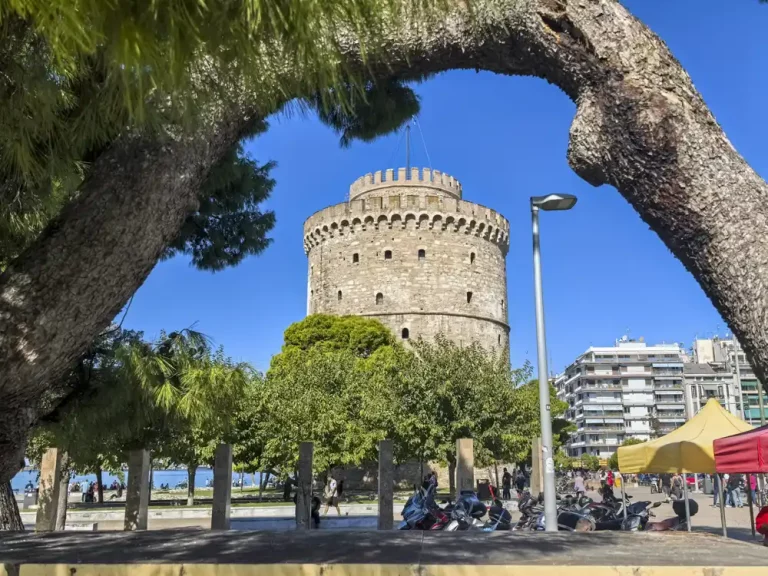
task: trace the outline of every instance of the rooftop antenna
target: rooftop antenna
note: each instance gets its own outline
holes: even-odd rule
[[[407,122],[405,130],[406,132],[406,178],[410,178],[410,133],[411,123],[412,119]]]

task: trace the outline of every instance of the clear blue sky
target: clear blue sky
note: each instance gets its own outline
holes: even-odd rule
[[[609,345],[624,333],[653,342],[691,342],[693,338],[728,329],[692,277],[612,187],[592,188],[578,178],[566,163],[568,131],[575,107],[558,89],[538,79],[509,77],[464,71],[448,72],[416,87],[422,101],[420,121],[433,167],[461,179],[466,199],[495,208],[508,218],[511,226],[510,251],[507,259],[512,363],[535,359],[529,196],[559,191],[577,194],[580,202],[572,212],[542,214],[542,243],[550,370],[560,370],[590,345]],[[125,324],[154,338],[161,329],[178,329],[194,324],[236,359],[249,361],[263,371],[280,348],[285,327],[305,316],[307,264],[302,245],[302,223],[314,211],[343,200],[351,182],[365,173],[405,164],[403,147],[395,154],[399,136],[393,135],[369,144],[356,143],[346,150],[339,147],[337,137],[313,117],[296,114],[272,118],[270,131],[247,146],[250,153],[260,161],[275,160],[277,187],[267,205],[276,212],[278,224],[272,235],[274,243],[262,256],[248,259],[238,267],[214,274],[196,271],[184,257],[159,264],[136,295]],[[627,7],[664,39],[685,68],[736,148],[759,173],[768,174],[766,142],[768,79],[768,8],[753,0],[627,0]],[[417,134],[413,154],[413,165],[429,165]]]

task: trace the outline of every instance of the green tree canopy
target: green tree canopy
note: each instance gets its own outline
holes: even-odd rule
[[[618,450],[611,455],[608,461],[608,465],[609,469],[614,470],[619,470],[618,454]],[[628,438],[622,442],[621,446],[628,446],[640,444],[645,441],[635,438]]]
[[[293,324],[286,329],[284,336],[284,352],[294,347],[305,351],[315,347],[320,347],[326,350],[343,350],[348,351],[356,356],[367,357],[382,346],[392,346],[394,340],[389,329],[377,320],[356,316],[337,316],[322,314],[314,314],[307,317],[303,320]],[[274,359],[280,359],[279,355]]]

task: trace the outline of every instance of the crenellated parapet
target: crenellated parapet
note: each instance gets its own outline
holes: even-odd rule
[[[396,171],[392,169],[367,174],[359,178],[350,186],[349,199],[354,200],[373,193],[377,193],[391,187],[429,189],[436,191],[441,195],[447,195],[456,199],[460,199],[462,195],[461,183],[452,176],[429,168],[411,168],[410,172],[405,168],[400,168]]]
[[[477,236],[498,245],[505,256],[509,246],[509,223],[500,213],[481,205],[453,198],[429,195],[410,195],[400,194],[359,199],[332,206],[317,212],[306,220],[304,226],[304,247],[307,254],[316,246],[329,238],[363,233],[368,230],[390,230],[429,229]]]

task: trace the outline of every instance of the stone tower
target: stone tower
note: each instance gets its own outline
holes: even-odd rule
[[[462,200],[462,186],[452,177],[435,170],[412,168],[410,175],[401,167],[396,174],[392,169],[361,177],[350,186],[349,201],[319,211],[308,218],[304,226],[304,247],[309,259],[307,312],[375,317],[389,327],[398,338],[432,338],[439,332],[462,345],[477,341],[486,349],[507,347],[509,342],[507,314],[506,256],[509,244],[509,222],[490,208]]]

